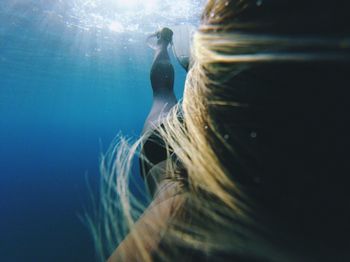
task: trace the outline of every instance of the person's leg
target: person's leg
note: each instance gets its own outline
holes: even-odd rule
[[[153,104],[150,112],[144,124],[143,133],[153,129],[154,126],[158,124],[160,120],[164,117],[177,102],[173,89],[174,83],[174,69],[170,61],[169,55],[167,49],[168,46],[172,39],[172,32],[169,28],[164,28],[159,32],[157,34],[158,40],[155,52],[155,55],[153,63],[150,74],[150,78],[153,92]]]

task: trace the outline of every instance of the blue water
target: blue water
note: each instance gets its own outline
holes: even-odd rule
[[[94,193],[98,188],[98,161],[100,153],[107,149],[108,145],[120,130],[126,135],[136,137],[140,132],[151,105],[151,91],[149,81],[149,70],[152,60],[152,50],[145,45],[145,35],[158,27],[156,23],[167,25],[172,23],[196,20],[193,13],[184,16],[162,17],[160,11],[156,14],[147,14],[143,17],[128,14],[137,7],[130,5],[118,22],[113,22],[116,16],[107,5],[111,0],[86,2],[95,2],[95,6],[86,7],[83,1],[59,1],[1,0],[0,7],[0,262],[27,261],[94,261],[94,249],[88,232],[77,216],[89,202],[85,176],[89,177]],[[179,99],[183,89],[184,71],[176,64],[176,94]],[[113,6],[115,13],[120,6]]]

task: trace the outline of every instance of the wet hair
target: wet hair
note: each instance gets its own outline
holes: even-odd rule
[[[347,173],[342,168],[346,167],[347,145],[349,140],[346,125],[349,104],[346,98],[346,90],[349,85],[349,17],[347,13],[350,5],[347,1],[232,0],[228,1],[209,0],[203,13],[201,25],[195,35],[193,49],[194,63],[187,76],[183,102],[171,112],[158,131],[170,154],[174,152],[183,166],[186,179],[183,204],[169,221],[157,254],[147,254],[141,243],[136,247],[143,251],[143,261],[188,261],[192,260],[225,261],[231,260],[244,261],[326,261],[336,257],[342,260],[350,259],[347,249],[350,215],[348,202]],[[111,253],[122,236],[121,231],[133,226],[136,214],[142,213],[139,203],[131,196],[128,183],[132,160],[142,140],[130,146],[126,140],[121,139],[111,149],[102,163],[102,222],[93,228],[97,250]],[[169,178],[179,182],[176,167],[169,163]],[[102,259],[105,254],[100,252]]]
[[[169,30],[171,29],[165,27],[165,28],[162,29],[158,34],[159,34],[159,38],[163,39],[168,43],[170,43],[172,40],[173,34],[172,30]]]

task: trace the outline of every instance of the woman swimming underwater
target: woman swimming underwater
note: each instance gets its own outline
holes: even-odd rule
[[[173,37],[172,31],[166,27],[157,33],[158,38],[151,73],[151,81],[153,92],[153,106],[145,124],[141,139],[126,150],[122,142],[115,148],[112,168],[103,170],[105,179],[116,180],[113,189],[119,197],[111,201],[106,217],[115,218],[113,206],[118,206],[118,216],[123,221],[104,220],[104,228],[109,235],[117,235],[117,228],[109,225],[122,222],[130,231],[110,257],[108,262],[121,261],[350,261],[349,243],[350,223],[350,191],[347,184],[349,171],[347,160],[349,140],[349,129],[346,124],[349,110],[347,91],[350,85],[350,21],[348,1],[256,0],[209,0],[203,13],[201,24],[194,37],[192,62],[186,80],[183,102],[179,106],[173,91],[174,71],[169,59],[167,48]],[[140,145],[141,172],[152,197],[152,202],[134,224],[133,212],[138,206],[130,203],[127,183],[132,157]],[[107,242],[96,241],[100,248]]]

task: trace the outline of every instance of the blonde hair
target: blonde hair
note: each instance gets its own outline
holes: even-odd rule
[[[224,93],[230,88],[228,83],[234,76],[254,63],[281,61],[320,59],[319,55],[312,56],[280,54],[249,55],[259,51],[278,46],[286,49],[293,45],[288,38],[239,34],[234,35],[228,30],[253,28],[252,23],[239,23],[233,22],[222,26],[220,23],[247,9],[254,1],[213,1],[208,1],[203,17],[203,23],[200,29],[195,35],[192,53],[194,62],[188,74],[185,85],[184,97],[182,103],[174,108],[162,122],[162,126],[157,128],[160,137],[165,143],[169,158],[174,153],[182,165],[187,175],[185,189],[183,193],[184,201],[174,218],[170,220],[162,239],[164,249],[171,252],[159,251],[158,256],[164,261],[174,261],[174,255],[180,257],[184,255],[177,249],[185,248],[209,254],[224,253],[243,254],[253,257],[265,258],[270,261],[293,260],[287,252],[268,241],[267,233],[260,223],[256,222],[254,203],[235,180],[232,171],[225,166],[218,152],[221,148],[232,157],[236,155],[235,147],[227,141],[232,133],[223,133],[223,129],[215,117],[216,111],[228,111],[249,108],[249,103],[233,99]],[[132,174],[133,159],[139,157],[148,162],[141,152],[143,137],[132,143],[120,135],[101,160],[101,178],[99,203],[94,217],[87,216],[86,220],[93,236],[97,254],[100,261],[104,261],[133,227],[136,221],[141,215],[150,200],[149,195],[143,196],[149,200],[142,203],[129,190],[130,182],[136,174]],[[167,161],[167,177],[182,184],[173,161]],[[298,42],[307,45],[339,45],[324,39],[306,39]],[[142,261],[152,261],[152,256],[147,252],[141,241],[135,243],[142,256]],[[338,59],[338,56],[331,54],[324,59]],[[227,5],[236,5],[232,12],[227,9]],[[175,246],[170,247],[175,242]]]

